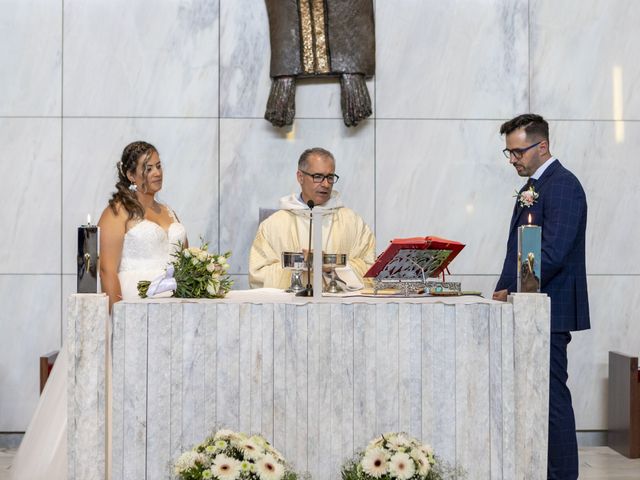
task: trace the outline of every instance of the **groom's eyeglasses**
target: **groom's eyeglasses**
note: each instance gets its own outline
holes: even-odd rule
[[[326,179],[329,184],[333,184],[337,182],[339,178],[339,176],[335,174],[329,174],[325,175],[317,173],[316,174],[312,174],[302,170],[298,170],[302,173],[312,178],[313,182],[318,184],[322,183]]]
[[[538,142],[529,146],[525,148],[518,149],[510,149],[506,148],[502,151],[504,155],[507,159],[510,159],[512,154],[517,160],[520,160],[523,156],[525,152],[535,147],[541,143],[543,142],[541,141]]]

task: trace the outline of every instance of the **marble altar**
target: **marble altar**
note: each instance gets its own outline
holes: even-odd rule
[[[112,343],[112,479],[171,479],[171,464],[179,454],[204,438],[212,429],[221,427],[264,434],[299,471],[309,471],[314,479],[337,479],[341,463],[380,432],[403,430],[432,445],[439,456],[466,469],[469,479],[542,479],[546,477],[549,338],[549,301],[544,294],[514,294],[506,304],[476,297],[382,299],[365,297],[325,298],[316,302],[275,293],[233,292],[224,300],[191,300],[167,299],[120,303],[114,305]],[[96,328],[105,316],[95,313],[103,307],[98,296],[73,295],[69,303],[81,306],[70,309],[69,337],[84,348],[70,347],[72,369],[91,372],[92,378],[69,374],[70,395],[76,408],[69,410],[70,438],[79,435],[69,451],[70,465],[94,464],[93,473],[70,468],[70,478],[96,479],[105,477],[104,452],[95,446],[106,438],[109,423],[96,421],[81,427],[82,401],[96,418],[105,412],[95,405],[106,397],[104,368],[100,368],[106,345],[103,328]]]

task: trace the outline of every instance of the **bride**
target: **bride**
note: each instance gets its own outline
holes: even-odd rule
[[[117,165],[118,177],[114,192],[100,219],[100,270],[102,291],[109,296],[109,310],[117,301],[137,299],[137,283],[141,280],[151,280],[163,273],[179,241],[187,245],[186,230],[172,210],[156,200],[155,195],[162,188],[163,174],[158,152],[154,146],[138,140],[126,146]],[[63,480],[67,478],[67,462],[66,349],[62,348],[54,367],[41,396],[36,410],[11,467],[11,479],[16,480]]]
[[[121,160],[118,164],[119,179],[114,193],[99,222],[101,228],[100,247],[100,268],[102,291],[108,294],[110,306],[121,299],[128,300],[138,298],[137,283],[141,280],[151,280],[162,273],[170,260],[178,241],[186,244],[186,231],[170,208],[156,201],[155,195],[162,187],[163,176],[161,163],[157,150],[150,144],[143,142],[134,142],[125,148]]]

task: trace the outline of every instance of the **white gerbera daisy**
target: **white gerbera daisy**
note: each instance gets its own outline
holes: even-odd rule
[[[264,455],[262,447],[255,442],[251,439],[247,439],[237,444],[242,450],[245,456],[250,459],[256,460],[260,458]]]
[[[365,473],[375,478],[381,478],[387,471],[388,467],[387,463],[388,457],[387,453],[382,449],[378,447],[374,447],[368,450],[367,450],[360,463]]]
[[[284,474],[284,469],[283,465],[278,462],[272,455],[266,455],[256,462],[256,470],[261,480],[281,480]]]
[[[214,461],[211,470],[214,475],[221,480],[234,480],[238,478],[241,470],[239,461],[225,455],[218,455]]]
[[[424,476],[428,474],[431,469],[431,465],[426,455],[419,449],[413,449],[410,454],[411,458],[415,461],[418,467],[418,471],[419,475]]]
[[[390,447],[394,450],[403,452],[407,451],[411,444],[410,439],[407,435],[403,433],[393,434],[388,437],[385,435]]]
[[[403,452],[399,452],[394,454],[391,458],[389,462],[389,470],[392,475],[393,476],[401,480],[407,480],[414,476],[415,472],[415,465],[413,460],[409,456],[409,455]]]

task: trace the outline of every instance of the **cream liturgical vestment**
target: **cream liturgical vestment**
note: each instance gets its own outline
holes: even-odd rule
[[[310,211],[297,194],[293,194],[280,200],[280,210],[275,213],[261,223],[251,248],[249,262],[249,281],[251,288],[288,288],[291,280],[289,271],[283,269],[281,263],[281,252],[301,252],[308,247]],[[348,265],[362,282],[363,276],[375,260],[375,239],[371,231],[361,217],[352,210],[343,206],[337,191],[333,191],[330,200],[313,208],[313,213],[323,213],[322,243],[324,253],[347,254]]]

